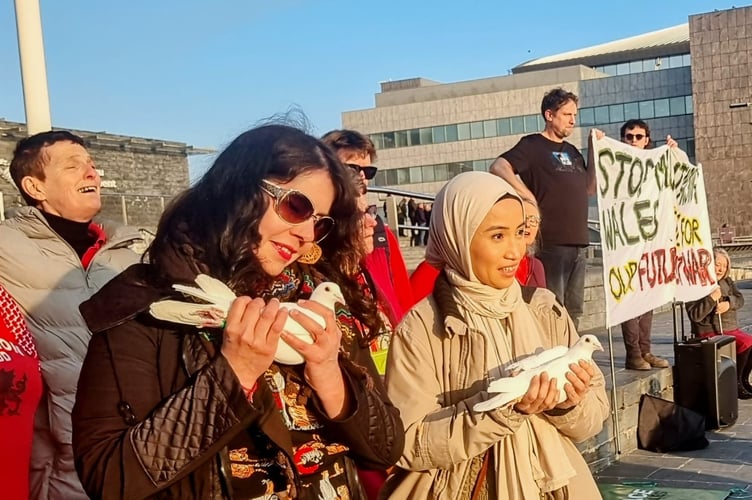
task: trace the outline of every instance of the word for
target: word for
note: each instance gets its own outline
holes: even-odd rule
[[[631,292],[649,290],[661,285],[674,284],[681,285],[685,284],[706,286],[716,284],[709,270],[713,264],[711,252],[704,248],[693,248],[680,252],[675,246],[668,249],[662,248],[649,252],[643,253],[638,261],[630,261],[620,266],[611,267],[608,274],[608,288],[614,300],[619,301]]]
[[[699,219],[683,215],[675,208],[674,212],[676,220],[676,231],[675,235],[676,239],[676,246],[702,246],[703,243],[699,233],[700,227],[700,223]]]

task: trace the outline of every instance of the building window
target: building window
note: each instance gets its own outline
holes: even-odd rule
[[[579,110],[579,122],[581,126],[590,126],[595,125],[595,117],[593,108],[583,108]]]
[[[443,126],[435,126],[437,127],[432,127],[433,141],[435,143],[442,143],[446,142],[445,133],[445,127]]]
[[[636,119],[640,118],[639,113],[639,107],[638,103],[635,102],[631,103],[624,103],[624,121],[631,119]]]
[[[455,142],[459,140],[458,135],[458,127],[457,124],[445,125],[445,132],[446,142]]]
[[[483,125],[484,137],[488,138],[497,136],[497,120],[484,120]]]
[[[642,60],[638,60],[636,61],[631,61],[629,64],[629,72],[632,73],[636,73],[643,72],[643,62]]]
[[[685,102],[686,114],[693,114],[693,99],[691,95],[687,96],[685,96]]]
[[[639,119],[652,119],[654,116],[654,105],[653,101],[644,101],[639,103]]]
[[[520,116],[516,117],[511,117],[511,131],[512,135],[519,134],[524,134],[524,122],[523,117]]]
[[[394,131],[395,143],[395,147],[404,147],[408,146],[408,131]]]
[[[408,139],[411,146],[415,146],[420,145],[420,137],[419,130],[417,129],[411,129],[410,131],[409,129]]]
[[[609,115],[609,106],[600,106],[595,108],[594,109],[594,120],[596,125],[607,124],[611,122]]]
[[[432,129],[430,128],[421,128],[419,129],[420,139],[420,144],[423,145],[433,144],[432,133]]]
[[[396,147],[395,146],[395,141],[394,132],[386,132],[382,134],[383,138],[383,145],[384,149],[388,149]]]
[[[654,117],[656,118],[665,117],[670,115],[669,99],[658,99],[654,101]]]
[[[477,121],[475,122],[471,122],[470,125],[471,139],[482,139],[484,134],[483,129],[483,122]]]
[[[502,118],[497,120],[497,131],[499,136],[506,136],[511,135],[511,123],[509,118]]]
[[[609,105],[609,113],[611,122],[618,123],[625,121],[624,114],[624,104],[619,104],[615,105]]]
[[[538,124],[536,115],[528,115],[524,117],[524,127],[526,133],[534,133],[540,131]]]
[[[423,182],[422,177],[422,168],[420,167],[410,167],[409,170],[409,177],[410,183],[421,183]]]
[[[434,166],[434,180],[440,182],[444,181],[449,180],[448,173],[448,168],[447,164],[439,164]]]
[[[468,140],[471,138],[470,129],[470,124],[468,123],[457,124],[458,134],[458,140],[462,141],[463,140]]]
[[[669,98],[669,107],[670,115],[674,116],[686,114],[686,100],[684,96],[680,97]]]
[[[421,167],[422,169],[422,174],[423,182],[434,182],[435,180],[434,167],[433,165],[430,165]]]

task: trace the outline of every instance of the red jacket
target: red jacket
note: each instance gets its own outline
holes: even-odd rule
[[[378,293],[383,303],[391,308],[391,319],[394,327],[414,303],[410,280],[397,238],[387,226],[386,233],[388,244],[388,253],[386,248],[378,247],[364,259],[364,266],[373,280]]]
[[[416,303],[431,294],[436,280],[440,273],[440,271],[423,260],[417,267],[410,277],[410,283],[412,290],[413,297]],[[521,285],[534,287],[545,288],[546,284],[544,269],[540,260],[526,255],[522,259],[516,273],[516,278]]]

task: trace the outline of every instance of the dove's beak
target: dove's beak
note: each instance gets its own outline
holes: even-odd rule
[[[604,351],[604,349],[600,342],[596,341],[595,345],[599,351]]]

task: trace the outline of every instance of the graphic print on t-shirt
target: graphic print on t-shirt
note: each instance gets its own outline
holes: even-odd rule
[[[577,172],[578,170],[576,163],[571,157],[568,152],[563,152],[555,151],[551,153],[554,159],[554,167],[556,171],[563,172]]]

